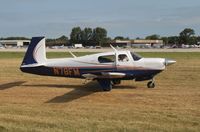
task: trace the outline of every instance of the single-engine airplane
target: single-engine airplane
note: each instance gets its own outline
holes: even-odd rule
[[[76,78],[80,78],[88,80],[97,80],[104,91],[110,91],[113,85],[121,84],[121,80],[133,80],[138,81],[151,80],[147,84],[147,88],[154,88],[155,84],[154,77],[159,73],[164,70],[167,66],[176,62],[177,61],[163,58],[144,58],[133,52],[127,50],[123,51],[118,51],[111,45],[114,51],[112,52],[99,53],[95,54],[78,57],[71,52],[72,58],[46,59],[45,38],[43,37],[33,37],[29,46],[26,53],[20,68],[22,72],[40,75],[49,76],[54,76]]]

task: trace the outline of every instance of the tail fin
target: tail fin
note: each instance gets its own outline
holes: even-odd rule
[[[21,66],[28,65],[43,65],[46,61],[46,57],[45,42],[45,37],[33,37],[31,40],[31,42],[27,50]]]

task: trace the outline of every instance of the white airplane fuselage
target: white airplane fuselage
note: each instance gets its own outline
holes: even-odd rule
[[[113,84],[119,84],[121,80],[133,80],[138,81],[149,80],[153,79],[155,75],[159,73],[165,69],[167,65],[175,63],[175,60],[170,60],[163,58],[143,58],[134,53],[127,50],[123,51],[119,51],[115,50],[114,52],[99,53],[95,54],[78,57],[70,58],[48,59],[46,57],[45,45],[45,41],[44,37],[36,37],[31,39],[31,43],[28,49],[20,68],[23,72],[40,75],[51,76],[67,77],[76,78],[80,78],[93,80],[97,80],[103,88],[103,89],[108,91],[111,90]],[[152,81],[152,85],[148,84],[148,87],[153,87],[156,85]]]

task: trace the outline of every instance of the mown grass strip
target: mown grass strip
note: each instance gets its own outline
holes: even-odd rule
[[[183,59],[196,58],[200,58],[200,52],[139,52],[140,55],[144,57],[155,57],[170,58],[174,59],[179,58],[177,59],[181,58]],[[22,60],[23,56],[24,58],[25,52],[0,52],[0,59],[10,59],[21,58]],[[71,54],[68,52],[47,52],[47,58],[60,58],[71,57]],[[78,56],[82,56],[91,54],[95,54],[97,52],[74,52],[74,54]]]

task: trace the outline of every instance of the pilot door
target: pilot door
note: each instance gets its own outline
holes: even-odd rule
[[[116,60],[116,64],[117,68],[124,68],[132,65],[132,61],[131,58],[128,53],[124,52],[125,53],[121,53],[117,54]]]

